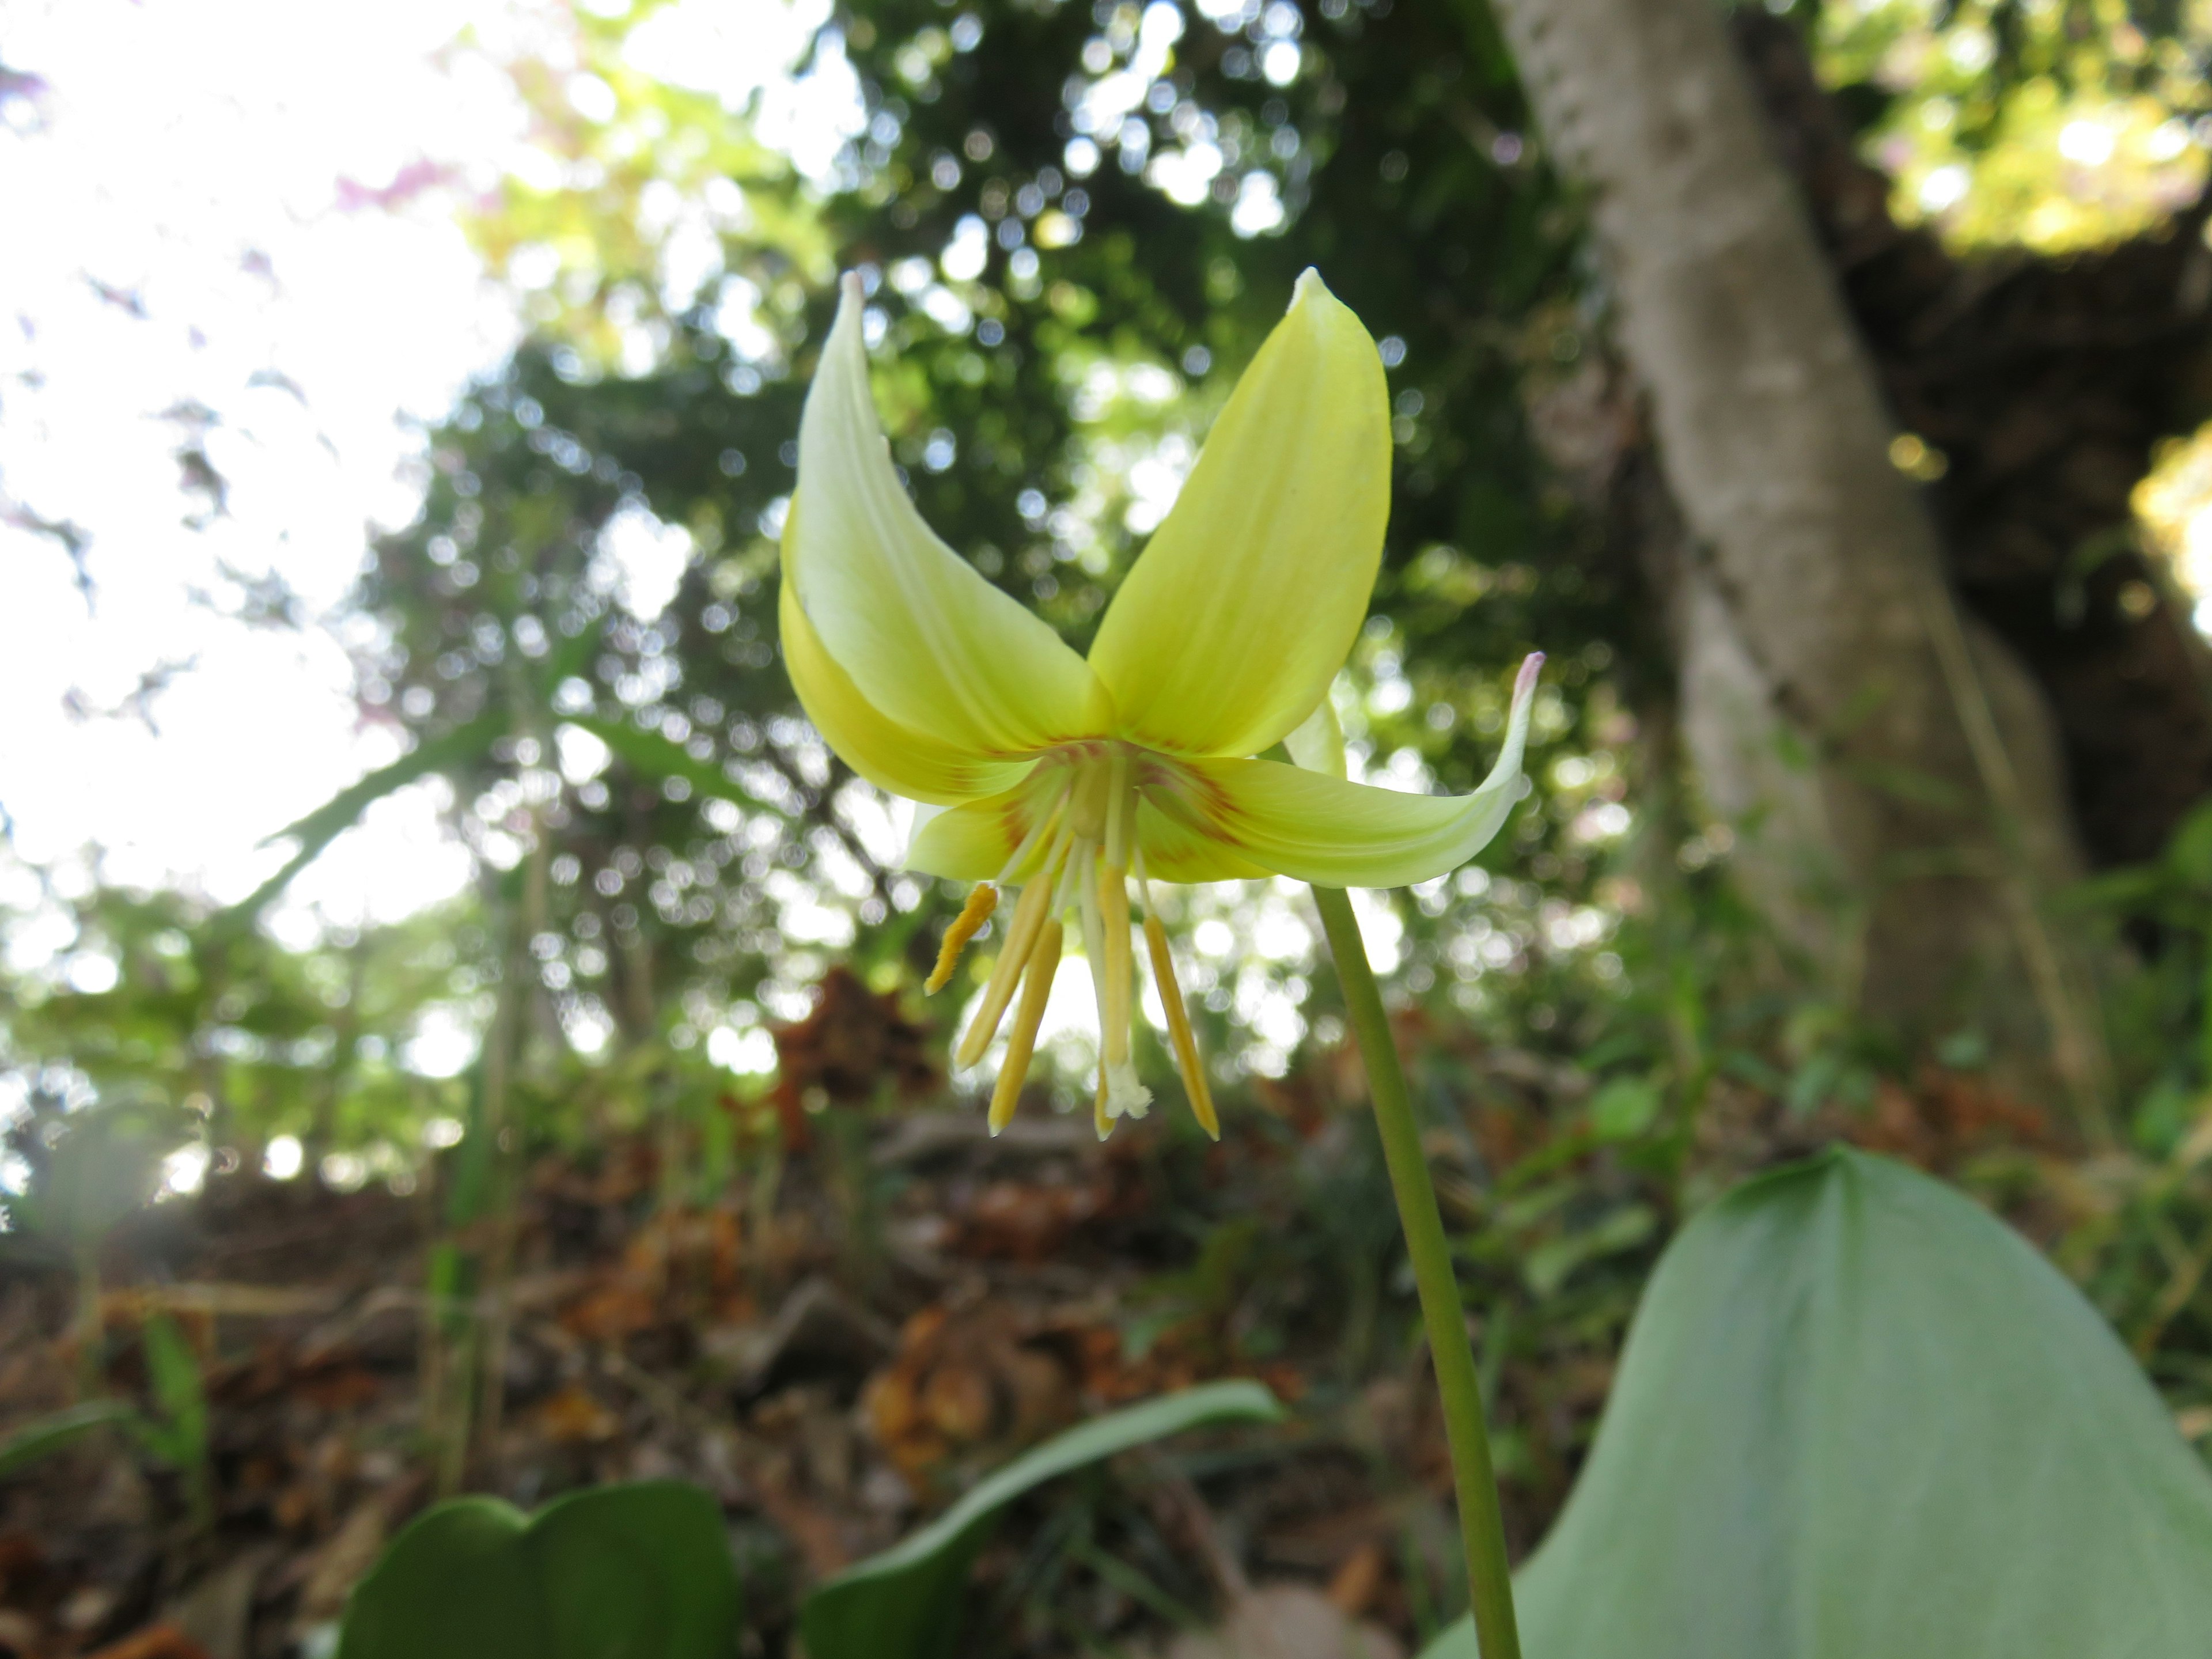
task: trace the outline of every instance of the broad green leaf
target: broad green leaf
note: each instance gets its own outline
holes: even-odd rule
[[[102,1400],[89,1401],[47,1414],[22,1425],[0,1441],[0,1478],[12,1474],[64,1448],[83,1435],[104,1425],[129,1423],[137,1419],[134,1409],[121,1401]]]
[[[599,738],[616,756],[644,776],[660,779],[681,778],[702,796],[719,798],[753,810],[775,810],[733,781],[719,764],[695,758],[684,746],[659,732],[642,730],[629,721],[574,715],[564,721]]]
[[[295,854],[281,869],[224,915],[234,927],[250,921],[338,836],[352,826],[372,803],[425,776],[484,753],[498,738],[511,729],[513,719],[502,710],[484,714],[439,737],[424,741],[399,759],[364,776],[299,820],[269,837],[271,841],[290,839],[296,843]]]
[[[399,1535],[353,1592],[343,1618],[338,1659],[729,1659],[738,1631],[739,1595],[719,1506],[703,1490],[680,1482],[649,1482],[590,1489],[553,1502],[530,1518],[495,1498],[464,1498],[434,1507]]]
[[[1668,1250],[1638,1311],[1595,1448],[1560,1522],[1521,1576],[1517,1590],[1527,1659],[2203,1659],[2212,1633],[2212,1474],[2180,1439],[2157,1395],[2093,1308],[2032,1246],[1963,1195],[1902,1165],[1841,1149],[1748,1183],[1699,1216]],[[1472,1659],[1476,1647],[1464,1624],[1430,1650],[1428,1659]]]
[[[1204,1424],[1230,1420],[1273,1421],[1284,1415],[1279,1401],[1259,1382],[1233,1381],[1204,1385],[1109,1413],[1054,1437],[988,1476],[927,1528],[817,1587],[801,1608],[801,1629],[810,1659],[944,1659],[956,1651],[969,1570],[1006,1505],[1042,1483],[1136,1446]]]

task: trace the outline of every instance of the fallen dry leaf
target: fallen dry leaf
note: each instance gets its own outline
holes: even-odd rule
[[[303,1585],[298,1611],[299,1620],[310,1623],[334,1618],[342,1611],[347,1594],[374,1563],[382,1546],[389,1523],[381,1493],[361,1500],[319,1553]]]
[[[1394,1637],[1376,1625],[1348,1618],[1328,1596],[1304,1585],[1278,1584],[1233,1594],[1224,1621],[1212,1631],[1186,1632],[1175,1638],[1164,1650],[1164,1659],[1404,1659],[1403,1649]]]
[[[1383,1580],[1386,1561],[1382,1547],[1371,1541],[1362,1545],[1350,1553],[1331,1578],[1327,1592],[1329,1601],[1348,1617],[1358,1617],[1369,1610]]]
[[[539,1431],[556,1444],[577,1444],[607,1441],[618,1433],[622,1425],[620,1417],[580,1383],[570,1382],[538,1405],[532,1414]]]
[[[162,1623],[149,1627],[86,1656],[86,1659],[210,1659],[207,1650],[187,1637],[173,1624]]]

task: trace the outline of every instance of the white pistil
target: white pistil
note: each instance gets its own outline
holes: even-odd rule
[[[1101,915],[1100,890],[1095,875],[1087,879],[1079,878],[1079,908],[1085,952],[1091,966],[1100,1029],[1100,1066],[1103,1093],[1103,1124],[1124,1116],[1141,1118],[1146,1115],[1152,1096],[1139,1080],[1129,1056],[1129,998],[1119,998],[1121,1019],[1115,1021],[1108,988],[1110,976],[1105,927]],[[1073,861],[1087,873],[1097,869],[1097,844],[1084,841],[1078,844]]]

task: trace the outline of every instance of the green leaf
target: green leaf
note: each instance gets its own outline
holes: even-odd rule
[[[198,1358],[173,1321],[158,1312],[147,1320],[143,1334],[151,1392],[161,1414],[159,1421],[147,1424],[138,1431],[142,1443],[158,1458],[181,1470],[197,1468],[205,1457],[209,1418]]]
[[[1630,1203],[1611,1212],[1595,1225],[1547,1240],[1530,1251],[1522,1266],[1523,1279],[1540,1299],[1553,1297],[1572,1273],[1587,1263],[1637,1248],[1650,1237],[1657,1224],[1657,1216],[1647,1205]]]
[[[2212,1474],[2180,1439],[2158,1396],[2096,1312],[2038,1251],[1962,1194],[1901,1165],[1840,1149],[1748,1183],[1705,1211],[1670,1247],[1639,1310],[1596,1443],[1561,1521],[1520,1577],[1517,1597],[1530,1659],[2201,1659],[2212,1624]],[[1429,1650],[1429,1659],[1469,1659],[1477,1650],[1464,1623]]]
[[[751,809],[771,811],[777,810],[735,783],[719,765],[696,758],[682,745],[657,732],[645,731],[627,721],[588,716],[570,716],[564,721],[600,739],[613,754],[642,775],[661,779],[681,778],[701,795],[719,798]]]
[[[441,736],[422,742],[399,759],[364,776],[299,820],[268,838],[271,841],[291,839],[296,842],[296,851],[281,869],[223,915],[234,927],[250,921],[338,836],[353,825],[371,804],[428,775],[477,757],[511,727],[511,717],[501,710],[483,714]]]
[[[605,622],[592,621],[580,627],[575,635],[563,636],[539,665],[537,677],[541,699],[550,708],[562,682],[574,676],[580,676],[604,640]]]
[[[9,1475],[60,1450],[86,1433],[106,1425],[128,1423],[137,1416],[131,1407],[118,1401],[101,1400],[88,1401],[40,1417],[20,1426],[0,1442],[0,1477]]]
[[[528,1519],[507,1504],[483,1497],[454,1499],[428,1510],[398,1537],[351,1595],[343,1619],[338,1659],[729,1659],[738,1630],[739,1594],[719,1506],[705,1491],[680,1482],[647,1482],[590,1489],[555,1501]]]
[[[1281,1405],[1262,1384],[1234,1380],[1204,1385],[1112,1412],[1054,1437],[986,1478],[929,1527],[817,1587],[803,1605],[799,1626],[811,1659],[944,1659],[956,1650],[969,1569],[1006,1505],[1043,1482],[1136,1446],[1204,1424],[1227,1420],[1276,1421],[1285,1415]]]
[[[1650,1078],[1631,1075],[1611,1079],[1596,1091],[1589,1104],[1592,1134],[1601,1142],[1633,1139],[1647,1132],[1657,1119],[1664,1100],[1658,1085]]]

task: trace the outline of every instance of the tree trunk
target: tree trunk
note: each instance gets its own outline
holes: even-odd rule
[[[1863,161],[1839,104],[1820,88],[1798,27],[1754,6],[1735,13],[1730,30],[1763,104],[1778,151],[1799,187],[1896,418],[1941,458],[1941,475],[1928,490],[1952,581],[1966,609],[2004,639],[2045,691],[2058,720],[2075,819],[2088,862],[2103,867],[2153,858],[2212,783],[2212,659],[2156,559],[2137,546],[2131,497],[2162,439],[2194,431],[2212,412],[2212,252],[2203,238],[2212,197],[2204,196],[2135,239],[2091,252],[2041,258],[2014,250],[1954,259],[1928,227],[1900,227],[1889,214],[1893,182]]]
[[[1738,872],[1752,897],[1866,1014],[1913,1042],[1966,1020],[1999,1040],[2044,1050],[2077,1095],[2094,1091],[2091,1036],[2035,905],[2035,893],[2074,868],[2072,838],[2051,718],[2036,689],[1992,636],[1962,622],[1943,578],[1940,540],[1918,492],[1890,461],[1893,425],[1828,265],[1782,166],[1719,13],[1705,0],[1498,0],[1534,106],[1562,169],[1589,186],[1623,346],[1647,390],[1661,463],[1687,529],[1672,581],[1684,739],[1711,808],[1739,828]]]

